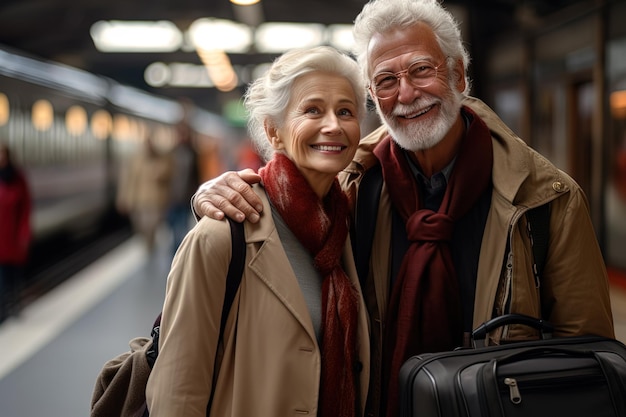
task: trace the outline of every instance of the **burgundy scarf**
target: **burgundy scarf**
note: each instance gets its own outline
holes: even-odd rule
[[[383,391],[387,386],[386,417],[396,416],[399,404],[398,377],[400,367],[410,356],[421,353],[451,350],[461,345],[463,336],[461,302],[459,287],[450,249],[455,223],[470,210],[490,185],[493,159],[491,137],[487,126],[470,109],[464,108],[470,115],[471,122],[461,144],[451,177],[438,212],[422,208],[417,184],[403,150],[388,136],[375,149],[374,153],[381,162],[384,178],[392,203],[405,222],[407,234],[410,245],[404,257],[389,300],[383,351]]]
[[[322,290],[322,336],[321,347],[322,365],[320,386],[319,417],[354,417],[356,413],[356,336],[358,317],[358,293],[341,266],[340,262],[348,231],[348,202],[336,179],[330,191],[322,202],[314,192],[292,161],[278,152],[267,165],[259,171],[266,191],[273,204],[290,229],[307,250],[314,256],[315,266],[323,277]]]

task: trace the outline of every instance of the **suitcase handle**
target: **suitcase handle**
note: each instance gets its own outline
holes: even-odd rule
[[[502,326],[513,324],[522,324],[536,329],[540,331],[542,339],[551,339],[554,328],[550,323],[541,319],[521,314],[508,314],[496,317],[484,323],[472,331],[472,339],[475,347],[483,347],[485,344],[485,340],[488,333]]]

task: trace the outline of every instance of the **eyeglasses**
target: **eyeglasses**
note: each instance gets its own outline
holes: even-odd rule
[[[413,86],[419,88],[423,88],[432,84],[437,77],[438,69],[443,63],[436,66],[427,61],[419,61],[412,64],[406,69],[395,73],[391,72],[382,72],[375,75],[369,87],[372,93],[378,98],[383,100],[395,96],[398,91],[401,77],[406,76],[409,83]]]

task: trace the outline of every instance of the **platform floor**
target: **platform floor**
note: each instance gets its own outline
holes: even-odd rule
[[[0,326],[0,417],[89,417],[91,395],[97,374],[107,360],[129,349],[128,341],[136,336],[149,335],[152,322],[161,310],[171,256],[164,250],[153,258],[148,258],[138,238],[132,238],[72,278],[24,309],[19,317],[10,319]]]
[[[132,238],[57,288],[26,308],[18,318],[11,319],[0,326],[0,417],[85,417],[89,416],[91,395],[96,377],[102,366],[107,360],[128,349],[128,341],[136,336],[149,335],[150,325],[161,309],[171,255],[162,247],[156,257],[147,257],[137,238]],[[617,338],[626,343],[626,286],[614,286],[611,291]]]

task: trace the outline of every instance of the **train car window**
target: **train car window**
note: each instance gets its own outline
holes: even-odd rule
[[[8,97],[4,94],[0,92],[0,126],[4,126],[8,123],[10,115],[10,110],[9,101]]]
[[[67,111],[65,117],[65,122],[66,128],[69,134],[75,136],[79,136],[83,135],[86,131],[87,123],[87,116],[86,112],[84,108],[78,105],[72,105]]]
[[[96,139],[103,140],[107,138],[111,134],[112,126],[112,119],[110,113],[105,110],[100,109],[94,112],[91,118],[91,131],[93,135]]]
[[[54,117],[54,113],[52,105],[48,100],[40,99],[33,104],[32,111],[32,123],[35,128],[40,131],[46,131],[52,126]]]
[[[123,141],[130,138],[130,122],[128,117],[120,114],[115,114],[113,121],[113,138],[118,141]]]

